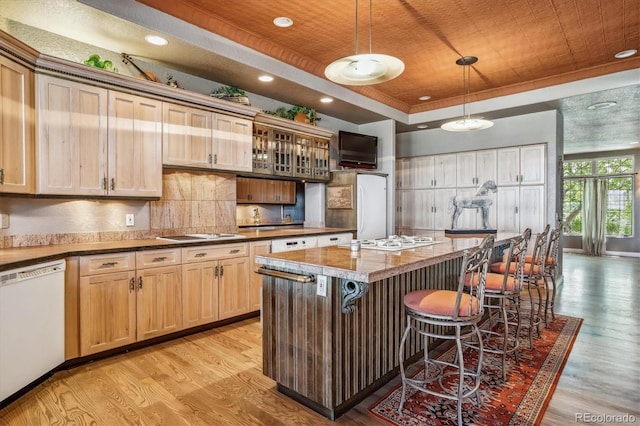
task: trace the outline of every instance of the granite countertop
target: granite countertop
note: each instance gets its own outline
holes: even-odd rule
[[[216,240],[209,240],[198,242],[181,243],[154,239],[132,240],[125,240],[54,245],[22,247],[0,249],[0,271],[32,265],[38,263],[56,260],[70,256],[99,254],[123,251],[133,251],[143,249],[158,249],[209,245],[241,243],[260,240],[329,234],[345,232],[354,232],[354,229],[330,228],[286,228],[288,229],[250,230],[241,229],[236,233],[247,237],[242,239]]]
[[[438,244],[395,251],[391,251],[375,249],[362,249],[357,252],[352,252],[348,246],[332,246],[261,255],[256,257],[256,262],[275,269],[285,269],[291,271],[297,271],[302,274],[318,274],[370,283],[447,260],[461,256],[462,252],[466,249],[477,247],[482,242],[482,238],[453,238],[445,237],[443,232],[434,232],[433,237]],[[500,245],[520,234],[514,233],[497,233],[496,238],[496,245]]]

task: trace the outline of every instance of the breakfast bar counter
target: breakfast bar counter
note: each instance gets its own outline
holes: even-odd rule
[[[482,238],[446,238],[443,233],[434,233],[432,244],[394,250],[372,247],[364,247],[353,253],[348,246],[333,246],[257,256],[255,261],[263,266],[258,270],[263,276],[262,300],[263,338],[263,373],[276,381],[278,390],[331,419],[338,417],[398,374],[398,346],[406,324],[403,301],[404,294],[421,289],[452,289],[456,287],[464,251],[479,246]],[[421,340],[412,337],[406,340],[405,354],[408,360],[418,359],[423,348]],[[500,247],[517,235],[513,233],[497,233],[495,245]]]

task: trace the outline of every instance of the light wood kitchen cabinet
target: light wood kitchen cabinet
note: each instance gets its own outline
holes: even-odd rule
[[[496,182],[497,178],[496,174],[497,162],[497,155],[496,150],[482,150],[478,151],[460,153],[456,155],[456,186],[459,188],[474,188],[478,189],[485,182],[490,180]]]
[[[180,254],[178,249],[147,251],[143,253],[130,252],[80,257],[80,277],[79,294],[80,316],[80,355],[83,356],[111,349],[146,339],[177,331],[182,328]],[[144,258],[149,257],[159,260],[145,264]]]
[[[34,110],[34,76],[33,71],[0,55],[0,193],[33,194],[35,189],[34,149],[35,151]]]
[[[263,255],[271,253],[271,240],[265,240],[263,241],[255,241],[250,243],[250,258],[253,266],[250,272],[251,274],[251,280],[249,295],[249,311],[257,311],[261,309],[261,300],[262,276],[254,272],[257,268],[263,266],[255,262],[255,257],[258,255]]]
[[[163,102],[163,138],[162,142],[163,150],[163,164],[171,166],[186,166],[206,168],[210,168],[212,161],[212,146],[213,112],[165,102]]]
[[[108,144],[108,177],[109,181],[107,193],[112,196],[135,197],[161,197],[162,190],[162,102],[138,96],[113,91],[109,91]]]
[[[136,303],[135,280],[135,252],[106,255],[86,256],[80,258],[79,312],[80,350],[80,355],[84,356],[136,342]]]
[[[546,179],[545,171],[546,155],[546,144],[537,144],[533,145],[506,148],[497,150],[497,183],[499,186],[508,185],[537,185],[544,184]]]
[[[182,268],[183,284],[183,326],[188,327],[205,324],[249,312],[249,268],[250,264],[248,243],[244,243],[209,246],[182,248],[183,264]]]
[[[213,144],[213,161],[211,167],[221,170],[239,171],[252,172],[252,121],[247,119],[216,113],[214,117]]]
[[[533,233],[537,233],[541,232],[545,225],[545,185],[529,185],[527,186],[501,186],[497,193],[497,201],[496,205],[497,215],[497,229],[502,232],[523,232],[525,228],[530,227]]]
[[[161,102],[45,75],[37,75],[37,163],[38,177],[37,194],[133,197],[160,197],[162,188],[161,137]]]
[[[252,172],[262,174],[273,174],[274,163],[273,154],[273,144],[271,136],[271,131],[269,127],[256,124],[254,124],[253,133],[252,160]]]
[[[143,340],[182,330],[182,293],[181,254],[180,249],[169,249],[167,250],[159,250],[136,252],[136,309],[137,341]]]
[[[296,190],[294,181],[289,181],[270,179],[259,179],[239,177],[236,180],[236,189],[237,203],[242,204],[296,204]]]
[[[107,164],[107,156],[108,90],[47,75],[36,74],[37,96],[36,100],[37,128],[37,170],[38,180],[36,192],[40,194],[101,196],[106,194]]]

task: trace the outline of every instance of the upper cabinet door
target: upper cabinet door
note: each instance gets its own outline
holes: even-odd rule
[[[478,178],[476,168],[476,152],[464,152],[456,155],[456,165],[457,187],[476,187]]]
[[[411,157],[411,163],[409,173],[409,178],[413,188],[420,189],[424,189],[433,188],[435,185],[435,166],[434,157],[430,156]]]
[[[212,167],[217,169],[239,171],[252,171],[252,124],[251,120],[220,114],[215,114],[214,119],[213,144],[213,160]]]
[[[168,165],[188,166],[210,168],[212,160],[212,122],[213,114],[209,111],[164,102],[163,107],[163,164]]]
[[[545,165],[546,153],[545,151],[546,145],[540,144],[536,145],[525,146],[520,148],[520,183],[524,185],[537,185],[545,183]]]
[[[434,186],[437,188],[452,188],[456,187],[456,154],[451,154],[449,155],[439,155],[434,157],[434,166],[435,170],[434,177]]]
[[[483,150],[476,152],[476,179],[477,187],[482,186],[485,182],[490,180],[496,182],[497,178],[497,150]]]
[[[38,74],[36,78],[37,90],[37,166],[38,174],[37,193],[42,194],[71,195],[107,195],[107,119],[108,91],[101,88]]]
[[[109,96],[108,149],[109,163],[109,172],[108,187],[109,195],[117,196],[160,197],[162,193],[162,134],[161,130],[162,112],[162,102],[138,96],[118,92],[110,91]]]
[[[31,194],[35,191],[34,164],[34,144],[35,138],[33,114],[33,74],[29,69],[10,60],[0,56],[0,193],[12,193]]]
[[[517,147],[509,147],[511,148],[497,149],[497,182],[498,186],[509,185],[518,185],[520,180],[519,176],[520,156],[520,149]]]

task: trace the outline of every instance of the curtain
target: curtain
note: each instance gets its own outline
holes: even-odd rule
[[[593,178],[586,178],[583,196],[582,223],[582,246],[585,253],[596,256],[600,256],[604,253],[605,239],[606,216],[607,200],[607,182],[605,179]]]

